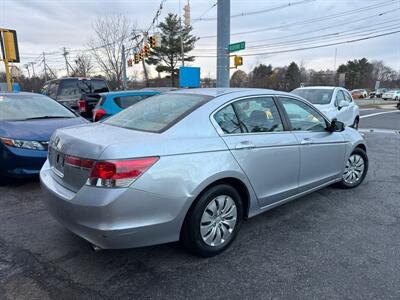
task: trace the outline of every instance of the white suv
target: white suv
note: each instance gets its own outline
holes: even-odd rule
[[[314,86],[310,87],[304,87],[293,90],[292,93],[301,97],[309,101],[330,119],[336,118],[338,120],[353,128],[358,129],[359,119],[359,108],[354,102],[350,93],[345,89],[340,87],[318,86]]]

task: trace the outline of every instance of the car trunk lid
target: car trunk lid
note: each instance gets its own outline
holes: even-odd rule
[[[77,158],[95,162],[93,161],[103,160],[102,155],[106,148],[112,145],[120,145],[121,147],[128,142],[140,145],[142,140],[152,140],[151,136],[156,134],[130,130],[122,128],[107,125],[100,123],[90,124],[57,130],[51,140],[49,147],[49,161],[55,180],[66,188],[76,192],[85,184],[90,174],[91,170],[87,163],[83,166],[78,166],[68,163],[68,159],[73,159]],[[133,157],[138,157],[139,153],[132,152]],[[126,157],[119,157],[115,153],[115,159]],[[153,152],[158,151],[154,148]]]

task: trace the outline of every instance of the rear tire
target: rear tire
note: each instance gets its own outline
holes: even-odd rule
[[[227,249],[236,237],[240,228],[243,216],[243,204],[239,193],[231,186],[227,184],[220,184],[211,187],[201,194],[189,211],[184,222],[181,234],[181,241],[188,251],[196,255],[204,257],[208,257],[216,255]]]
[[[345,169],[340,182],[335,185],[340,188],[347,189],[355,188],[363,182],[368,171],[368,157],[365,151],[360,148],[356,148],[351,154],[346,163]]]

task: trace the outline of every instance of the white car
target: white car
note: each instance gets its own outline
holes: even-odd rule
[[[294,90],[291,92],[307,100],[321,111],[331,120],[335,118],[349,126],[358,129],[359,119],[359,106],[354,102],[352,97],[348,90],[340,87],[318,86],[311,86],[309,87],[302,87]]]
[[[398,101],[400,98],[400,90],[390,90],[386,92],[382,95],[382,99],[385,100],[393,100]]]

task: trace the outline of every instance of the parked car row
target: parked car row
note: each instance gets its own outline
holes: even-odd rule
[[[353,99],[361,99],[366,98],[368,97],[372,99],[375,98],[381,98],[384,100],[396,100],[396,101],[400,99],[400,89],[394,89],[381,88],[371,91],[368,95],[368,91],[365,89],[356,89],[351,91],[351,96],[352,94]]]
[[[355,129],[358,125],[358,108],[347,90],[336,87],[299,88],[291,93],[260,89],[198,89],[163,92],[157,89],[134,91],[100,93],[93,110],[94,124],[79,116],[72,105],[68,108],[47,96],[28,93],[0,93],[0,175],[21,177],[39,174],[50,213],[66,228],[85,239],[97,249],[126,248],[170,242],[179,240],[193,253],[203,256],[212,256],[226,249],[236,237],[243,219],[249,218],[281,204],[328,185],[336,184],[343,188],[354,188],[362,182],[368,170],[368,159],[364,140]],[[81,80],[74,83],[87,86],[94,83],[89,80]],[[66,83],[60,81],[58,90]]]

